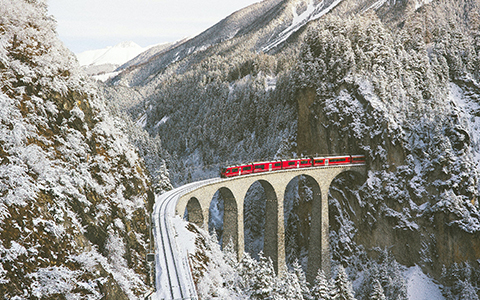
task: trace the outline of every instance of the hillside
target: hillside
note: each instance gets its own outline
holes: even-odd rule
[[[331,247],[335,264],[344,266],[353,282],[357,299],[368,299],[379,273],[365,272],[371,265],[385,263],[385,251],[404,267],[418,266],[442,285],[442,293],[448,299],[469,299],[463,291],[471,291],[478,296],[480,247],[478,110],[480,96],[479,47],[479,0],[317,1],[280,1],[266,0],[229,16],[197,37],[125,71],[108,83],[114,90],[116,86],[132,87],[145,98],[136,105],[126,105],[123,110],[153,137],[162,136],[164,149],[170,154],[168,162],[174,184],[180,184],[207,176],[216,176],[218,167],[236,162],[319,154],[362,153],[367,156],[369,171],[367,179],[348,175],[338,178],[329,191]],[[308,178],[299,178],[286,192],[285,207],[287,251],[289,267],[297,258],[305,267],[311,215],[305,207],[310,201],[312,192]],[[264,193],[260,186],[252,186],[245,200],[246,249],[254,256],[262,249]],[[221,239],[222,220],[214,216],[210,222]],[[394,295],[398,288],[381,282],[386,294]],[[213,209],[222,211],[222,200],[216,198]]]
[[[59,40],[55,31],[55,22],[47,13],[45,1],[0,0],[0,247],[0,296],[5,299],[139,299],[148,289],[149,280],[145,257],[149,250],[148,211],[152,207],[153,191],[145,164],[126,134],[127,126],[123,120],[111,116],[95,85],[83,74],[74,56]],[[163,184],[170,185],[167,178]]]

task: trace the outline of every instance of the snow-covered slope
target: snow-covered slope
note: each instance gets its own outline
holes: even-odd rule
[[[307,23],[313,20],[319,19],[326,14],[336,7],[343,0],[336,0],[322,1],[318,3],[316,0],[309,0],[307,3],[307,7],[299,6],[304,9],[299,12],[298,4],[306,4],[301,2],[292,4],[291,7],[293,18],[290,25],[285,29],[275,38],[262,48],[263,51],[267,52],[272,49],[284,42],[293,34],[297,31]]]
[[[71,52],[63,46],[55,31],[55,21],[48,15],[45,0],[0,0],[0,246],[0,294],[2,299],[141,299],[148,287],[145,281],[147,273],[144,263],[148,241],[147,204],[150,191],[149,178],[138,153],[122,130],[126,124],[108,114],[103,100],[98,94],[95,84],[84,75]]]
[[[85,51],[76,55],[81,66],[96,66],[100,65],[107,64],[121,65],[134,58],[141,53],[149,49],[150,47],[143,48],[132,41],[120,43],[112,47],[108,47],[101,49]]]

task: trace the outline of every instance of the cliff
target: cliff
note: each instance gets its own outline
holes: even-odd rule
[[[93,83],[83,75],[73,54],[59,41],[55,31],[55,21],[47,14],[45,1],[0,1],[0,232],[0,294],[7,299],[136,299],[146,291],[148,282],[145,255],[149,247],[147,203],[153,201],[148,174],[141,159],[127,137],[121,130],[126,124],[109,114]]]

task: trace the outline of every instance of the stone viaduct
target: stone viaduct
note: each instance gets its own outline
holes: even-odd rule
[[[224,179],[217,182],[204,185],[181,196],[176,204],[176,214],[183,216],[186,208],[188,211],[189,221],[208,230],[209,210],[211,201],[217,191],[219,191],[224,201],[224,212],[223,243],[233,240],[234,246],[239,258],[244,254],[244,200],[248,190],[252,184],[258,181],[264,189],[267,199],[265,213],[264,255],[272,259],[277,274],[284,272],[286,268],[285,257],[284,224],[284,194],[290,181],[300,175],[310,176],[315,182],[313,190],[314,194],[310,232],[309,252],[307,272],[307,279],[312,282],[320,267],[326,274],[330,274],[329,223],[328,194],[331,182],[340,174],[346,172],[358,172],[362,177],[366,175],[366,166],[362,164],[343,165],[294,169],[252,174]]]

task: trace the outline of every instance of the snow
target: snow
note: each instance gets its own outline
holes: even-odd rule
[[[182,219],[180,216],[176,215],[176,216],[171,218],[172,223],[174,227],[176,234],[176,242],[182,252],[189,254],[195,253],[196,248],[195,244],[196,234],[186,228],[186,225],[188,225],[188,222]]]
[[[466,97],[459,86],[453,83],[450,83],[450,93],[449,97],[452,102],[458,107],[457,112],[466,126],[466,128],[469,128],[469,133],[471,140],[471,144],[473,151],[474,160],[477,165],[477,170],[480,170],[480,117],[477,112],[480,111],[480,104]],[[480,182],[479,185],[480,188]]]
[[[420,1],[415,2],[415,10],[416,10],[427,4],[431,3],[434,0],[418,0]]]
[[[136,125],[142,128],[144,128],[146,126],[147,122],[147,114],[144,114],[136,121]]]
[[[433,279],[424,274],[419,266],[414,266],[409,268],[405,272],[405,276],[407,283],[407,291],[409,300],[445,300],[441,292],[440,286],[433,281]]]
[[[164,116],[155,126],[155,127],[159,127],[161,125],[166,123],[170,118],[169,116]]]
[[[143,52],[147,50],[153,46],[146,47],[144,48],[140,46],[133,42],[122,42],[112,47],[102,48],[104,49],[91,50],[76,54],[78,60],[81,66],[99,65],[106,64],[110,64],[121,65],[134,58]]]
[[[296,5],[292,6],[293,19],[291,24],[284,31],[280,33],[278,37],[263,48],[262,51],[266,52],[274,48],[288,39],[291,35],[297,31],[305,24],[309,22],[320,18],[331,11],[333,9],[340,3],[344,0],[337,0],[333,1],[330,5],[325,8],[323,7],[327,4],[323,1],[316,5],[314,5],[314,0],[310,0],[306,10],[298,16]]]
[[[103,74],[98,75],[94,75],[93,78],[96,80],[104,82],[111,78],[115,77],[116,76],[121,72],[119,71],[117,72],[111,72]]]
[[[275,90],[277,82],[277,78],[273,76],[268,75],[265,79],[265,91],[271,91]]]

